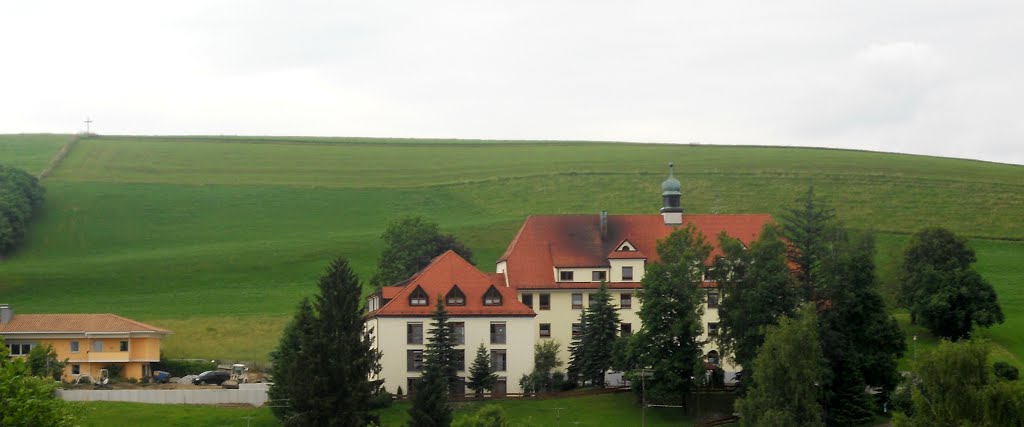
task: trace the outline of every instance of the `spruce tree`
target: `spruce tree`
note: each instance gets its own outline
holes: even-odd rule
[[[592,304],[586,309],[586,328],[581,335],[580,346],[583,360],[580,364],[581,377],[595,386],[604,387],[604,373],[612,366],[612,353],[619,328],[620,319],[616,309],[611,303],[611,297],[608,292],[606,284],[602,281],[598,292],[593,295]]]
[[[583,345],[583,337],[585,336],[587,328],[587,316],[585,310],[581,310],[579,320],[579,332],[572,339],[568,348],[569,352],[569,362],[567,370],[568,381],[578,386],[587,380],[584,375],[584,366],[586,362],[585,348]]]
[[[433,324],[428,333],[428,340],[423,357],[423,373],[417,384],[412,406],[409,410],[410,418],[409,425],[417,427],[449,426],[452,420],[452,410],[448,403],[451,387],[457,379],[457,368],[455,364],[454,349],[455,343],[448,315],[442,298],[438,295],[436,308],[432,316]]]
[[[827,236],[832,228],[835,215],[835,211],[822,201],[815,197],[813,185],[808,187],[807,192],[796,200],[798,206],[787,210],[782,216],[785,236],[791,244],[788,253],[789,260],[797,266],[794,275],[798,285],[803,290],[803,298],[808,301],[816,299],[815,292],[818,285],[816,275],[822,259],[825,255]]]
[[[482,342],[477,350],[475,357],[470,369],[470,376],[467,383],[468,388],[474,391],[477,397],[482,397],[485,391],[493,389],[497,381],[498,377],[491,365],[489,352]]]
[[[632,352],[642,367],[651,367],[652,377],[647,386],[648,393],[656,399],[681,401],[694,385],[692,378],[698,375],[697,367],[702,365],[702,342],[699,338],[703,330],[701,317],[703,310],[700,286],[703,280],[704,262],[708,257],[712,248],[691,223],[674,231],[656,246],[661,261],[648,264],[638,296],[643,305],[638,314],[644,325],[631,342],[635,347]]]
[[[268,391],[272,413],[286,425],[298,425],[297,420],[292,420],[296,415],[309,412],[309,405],[314,401],[307,394],[309,390],[306,386],[314,370],[303,364],[308,362],[312,356],[309,348],[303,348],[304,343],[309,343],[313,332],[315,317],[308,298],[302,298],[294,317],[284,330],[276,348],[271,354],[273,380]]]

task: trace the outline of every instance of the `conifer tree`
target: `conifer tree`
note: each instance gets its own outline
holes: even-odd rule
[[[582,340],[586,333],[587,327],[587,316],[585,310],[581,310],[579,320],[579,331],[572,339],[568,348],[569,352],[569,362],[567,370],[568,381],[577,385],[581,385],[586,379],[583,374],[586,361],[585,348]]]
[[[268,391],[272,411],[284,424],[297,424],[289,421],[297,414],[303,414],[309,410],[308,406],[313,402],[306,386],[311,380],[310,376],[314,371],[303,364],[311,359],[310,349],[303,347],[304,343],[309,343],[313,334],[316,320],[308,298],[303,298],[298,307],[295,316],[284,330],[277,347],[270,355],[273,368],[272,372],[274,380]]]
[[[490,355],[482,342],[477,350],[475,357],[470,369],[470,377],[467,383],[468,388],[474,391],[477,397],[482,397],[485,391],[493,389],[498,378],[490,363]]]
[[[616,309],[611,303],[611,298],[606,285],[602,280],[599,290],[592,297],[592,302],[585,312],[585,321],[586,329],[581,333],[582,337],[579,344],[581,348],[580,354],[584,357],[580,366],[582,379],[598,387],[604,387],[604,373],[612,366],[612,354],[619,327],[620,319]]]
[[[784,227],[784,233],[790,244],[788,252],[789,260],[797,266],[794,275],[798,285],[803,290],[803,299],[810,301],[818,298],[814,295],[817,285],[817,271],[825,254],[827,237],[834,225],[835,211],[822,201],[815,197],[813,185],[808,187],[807,192],[796,200],[798,206],[787,210],[782,216]]]
[[[423,358],[423,375],[417,383],[417,389],[413,399],[413,406],[409,409],[410,419],[409,425],[417,427],[448,426],[452,420],[452,410],[448,403],[448,398],[452,386],[457,379],[458,368],[455,364],[454,350],[455,342],[448,315],[442,297],[438,296],[436,308],[432,316],[433,322],[428,334],[428,339]]]

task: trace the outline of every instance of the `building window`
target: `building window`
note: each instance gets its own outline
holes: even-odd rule
[[[411,395],[415,394],[416,386],[419,380],[419,378],[415,377],[409,377],[411,378],[407,378],[407,389],[406,391],[407,395],[411,396]]]
[[[580,323],[574,323],[573,322],[572,327],[571,337],[574,339],[580,338],[582,333],[582,327]]]
[[[461,306],[465,305],[465,296],[458,286],[454,286],[448,293],[446,297],[446,304],[450,306]]]
[[[104,344],[102,340],[95,340],[93,343],[93,351],[98,352],[103,352],[104,346]]]
[[[502,303],[502,297],[499,291],[492,285],[484,294],[484,302],[483,300],[485,306],[500,306]]]
[[[71,368],[71,374],[74,375],[80,375],[81,371],[80,369],[80,365],[76,364],[73,364]]]
[[[410,294],[409,299],[409,304],[412,306],[428,306],[428,297],[425,291],[421,287],[417,286],[417,288]]]
[[[457,349],[454,353],[455,366],[457,367],[457,370],[464,371],[466,370],[465,365],[465,349]]]
[[[717,323],[708,323],[708,335],[711,336],[717,336],[718,334],[719,324]]]
[[[582,307],[583,302],[583,298],[581,293],[573,293],[571,296],[571,308],[574,309],[581,309]]]
[[[707,362],[715,365],[719,364],[720,361],[719,354],[716,350],[711,350],[707,355]]]
[[[620,323],[620,335],[624,337],[626,336],[630,336],[632,333],[631,323]]]
[[[80,342],[78,341],[71,341],[69,345],[70,349],[70,352],[75,353],[81,352],[80,351]]]
[[[423,344],[423,323],[407,323],[407,344]]]
[[[594,306],[597,300],[596,297],[596,293],[590,293],[592,294],[588,294],[588,308]]]
[[[9,354],[12,356],[28,355],[31,351],[33,344],[27,343],[21,344],[6,344],[9,350]]]
[[[121,352],[125,352],[129,351],[129,343],[127,340],[123,340],[119,342],[119,351]]]
[[[499,350],[491,350],[491,366],[494,371],[507,371],[507,357],[506,350],[501,349]]]
[[[596,282],[600,282],[608,280],[607,279],[607,272],[602,270],[596,270],[592,272],[592,281]]]
[[[560,271],[560,281],[573,281],[574,279],[574,272],[572,271]]]
[[[453,338],[457,346],[458,345],[465,345],[465,322],[451,322]]]
[[[708,293],[707,304],[708,308],[717,308],[719,303],[719,292],[713,291]]]
[[[550,294],[542,293],[540,294],[539,295],[539,306],[540,310],[550,310]]]
[[[620,296],[620,309],[631,309],[632,301],[632,294],[626,293],[622,293]]]
[[[522,303],[532,309],[534,308],[533,301],[533,294],[523,294],[521,297]]]
[[[465,397],[466,393],[466,383],[464,377],[457,377],[450,385],[450,394],[454,396]]]
[[[506,324],[503,322],[492,322],[490,325],[490,344],[506,344]]]
[[[422,370],[423,356],[423,350],[407,350],[407,371],[412,372],[418,372]]]
[[[551,324],[549,323],[541,323],[539,326],[539,336],[543,338],[549,338],[551,335]]]
[[[633,267],[629,266],[625,266],[627,267],[622,267],[622,280],[625,281],[632,281],[633,279]]]

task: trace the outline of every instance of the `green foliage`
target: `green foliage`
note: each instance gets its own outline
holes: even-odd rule
[[[1001,362],[996,362],[993,366],[993,372],[996,377],[1002,379],[1009,381],[1015,381],[1019,379],[1019,370],[1015,367],[1006,362],[999,361]]]
[[[570,376],[575,378],[576,382],[592,384],[597,387],[604,387],[604,373],[612,367],[614,346],[618,333],[620,320],[616,309],[611,303],[611,297],[604,282],[602,282],[597,293],[592,295],[591,304],[581,315],[580,325],[581,329],[578,339],[574,339],[570,349],[571,358],[570,363]]]
[[[535,345],[534,368],[533,372],[529,375],[528,384],[532,387],[532,391],[541,392],[547,392],[558,391],[562,385],[556,381],[554,376],[556,368],[560,367],[564,364],[558,357],[560,346],[558,342],[554,340],[544,340]]]
[[[429,264],[432,259],[448,250],[453,250],[469,262],[473,264],[473,255],[471,250],[456,239],[453,235],[440,233],[438,225],[417,216],[405,216],[391,222],[381,236],[385,246],[378,260],[377,272],[370,283],[379,286],[391,285],[405,280]]]
[[[815,299],[815,292],[818,285],[816,275],[826,251],[826,243],[825,238],[833,224],[835,217],[835,210],[822,201],[815,197],[813,185],[808,187],[807,192],[796,200],[798,206],[786,210],[781,216],[784,226],[785,235],[790,243],[788,254],[789,260],[798,267],[794,273],[795,279],[803,292],[803,297],[806,301]]]
[[[787,261],[787,248],[778,226],[769,224],[762,229],[759,239],[751,243],[748,249],[738,240],[723,233],[718,237],[724,255],[717,259],[714,272],[719,285],[721,298],[718,310],[720,320],[717,341],[723,354],[732,354],[737,364],[744,367],[744,376],[749,377],[753,374],[752,363],[763,341],[766,327],[777,323],[780,317],[793,315],[800,298],[794,284]]]
[[[753,361],[753,373],[746,397],[736,401],[736,408],[741,413],[740,425],[745,426],[824,426],[824,411],[819,401],[821,393],[819,386],[823,381],[826,369],[826,363],[817,330],[817,317],[813,305],[803,307],[795,319],[785,316],[780,319],[778,325],[767,325],[763,345]]]
[[[633,340],[635,347],[632,351],[639,366],[650,367],[653,375],[647,386],[648,392],[654,399],[678,402],[687,394],[693,385],[692,378],[698,375],[697,367],[702,365],[702,343],[698,339],[703,330],[701,316],[703,312],[701,286],[704,270],[703,263],[710,253],[711,247],[691,224],[673,231],[666,239],[658,242],[657,250],[661,262],[648,263],[638,296],[642,304],[638,315],[644,324]]]
[[[52,345],[47,344],[46,346],[41,345],[34,347],[28,355],[26,362],[32,375],[44,378],[50,378],[56,381],[60,381],[63,375],[64,369],[68,359],[66,358],[62,361],[57,358],[57,354]]]
[[[492,390],[497,382],[498,377],[491,365],[490,357],[487,349],[482,342],[478,348],[472,364],[470,368],[469,377],[467,380],[467,387],[475,392],[478,397],[483,395],[485,391]]]
[[[579,333],[572,337],[568,348],[569,354],[569,360],[567,372],[569,382],[574,385],[578,385],[585,380],[582,374],[586,361],[585,348],[583,345],[583,338],[586,332],[588,317],[585,310],[581,310],[579,320]]]
[[[206,371],[216,369],[217,364],[208,360],[202,359],[168,359],[161,353],[160,361],[153,364],[152,369],[155,370],[170,372],[172,376],[181,377],[188,375],[197,374]]]
[[[457,417],[451,427],[508,427],[507,416],[505,410],[500,406],[493,404],[489,404],[481,407],[474,413],[468,414],[463,414]]]
[[[969,337],[971,329],[975,326],[987,327],[1004,321],[1004,315],[998,302],[995,289],[970,266],[978,259],[973,251],[964,239],[945,229],[933,227],[924,229],[914,234],[905,250],[900,272],[900,301],[910,308],[912,319],[917,319],[935,335],[955,340]]]
[[[976,340],[965,340],[958,342],[943,341],[935,350],[921,355],[916,368],[918,379],[913,391],[913,414],[901,414],[895,419],[897,426],[980,426],[987,427],[1024,425],[1024,386],[1017,382],[994,381],[988,363],[991,348],[989,343]]]
[[[37,178],[23,170],[0,164],[0,255],[9,252],[20,243],[28,229],[29,223],[34,215],[40,208],[43,202],[45,190],[40,184]]]
[[[445,308],[443,296],[438,295],[435,310],[432,315],[433,322],[429,331],[423,358],[423,370],[436,372],[450,388],[457,380],[457,373],[460,368],[455,357],[455,348],[456,342],[448,313]]]
[[[287,425],[318,425],[363,426],[377,421],[376,416],[370,413],[371,399],[377,385],[367,380],[370,375],[380,373],[379,352],[372,349],[371,331],[364,329],[361,305],[361,289],[357,277],[345,259],[340,258],[333,261],[319,281],[319,294],[315,296],[312,305],[305,300],[300,305],[294,321],[283,335],[276,351],[272,354],[275,385],[271,389],[271,399],[287,399],[287,407],[274,413]]]
[[[412,399],[412,406],[409,410],[410,418],[409,426],[419,427],[448,426],[452,421],[452,410],[447,399],[456,380],[458,368],[454,355],[455,340],[442,297],[439,294],[435,311],[432,316],[433,322],[428,334],[428,338],[423,357],[422,374]]]
[[[56,383],[50,378],[44,378],[33,374],[30,366],[22,359],[7,360],[8,351],[1,336],[0,339],[0,426],[76,426],[77,414],[72,406],[55,395]]]

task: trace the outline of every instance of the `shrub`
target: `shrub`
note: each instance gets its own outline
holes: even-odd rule
[[[169,360],[161,355],[160,361],[153,365],[153,371],[157,370],[170,372],[171,376],[180,377],[193,374],[198,374],[205,371],[214,370],[217,368],[216,363],[204,360],[189,359],[185,360],[180,359],[174,360]]]
[[[1019,370],[1015,367],[1005,362],[996,362],[993,367],[994,373],[997,378],[999,378],[1010,381],[1015,381],[1019,379]]]

